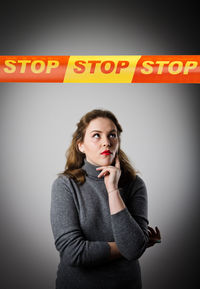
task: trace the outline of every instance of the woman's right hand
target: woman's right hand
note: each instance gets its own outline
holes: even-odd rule
[[[155,232],[154,229],[152,227],[148,226],[149,240],[148,245],[147,243],[147,248],[153,246],[157,243],[161,243],[161,237],[160,232],[157,226],[155,228]]]

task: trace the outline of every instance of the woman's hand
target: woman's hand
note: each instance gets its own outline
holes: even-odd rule
[[[100,178],[104,176],[104,180],[106,187],[106,188],[108,192],[113,190],[118,189],[118,183],[121,175],[120,164],[119,160],[118,155],[116,155],[115,162],[115,166],[102,166],[97,168],[96,170],[102,170],[100,174],[97,176]]]
[[[161,237],[160,232],[157,226],[155,228],[155,232],[154,229],[152,227],[148,226],[149,240],[148,245],[147,243],[147,248],[153,246],[157,243],[161,243]]]

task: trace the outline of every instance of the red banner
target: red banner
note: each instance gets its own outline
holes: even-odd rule
[[[82,83],[200,83],[200,55],[151,55],[147,56],[135,55],[121,55],[97,56],[91,55],[93,56],[0,56],[0,82],[39,82]]]

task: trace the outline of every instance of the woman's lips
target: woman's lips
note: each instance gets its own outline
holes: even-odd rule
[[[110,151],[105,151],[100,154],[105,155],[109,155],[113,153]]]

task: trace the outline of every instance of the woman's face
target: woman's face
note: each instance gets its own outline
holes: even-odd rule
[[[98,166],[104,166],[111,165],[115,157],[116,152],[118,151],[119,145],[119,140],[117,134],[117,129],[114,123],[108,118],[99,117],[92,120],[86,129],[84,140],[83,142],[78,144],[79,150],[86,154],[86,160],[92,164]]]

